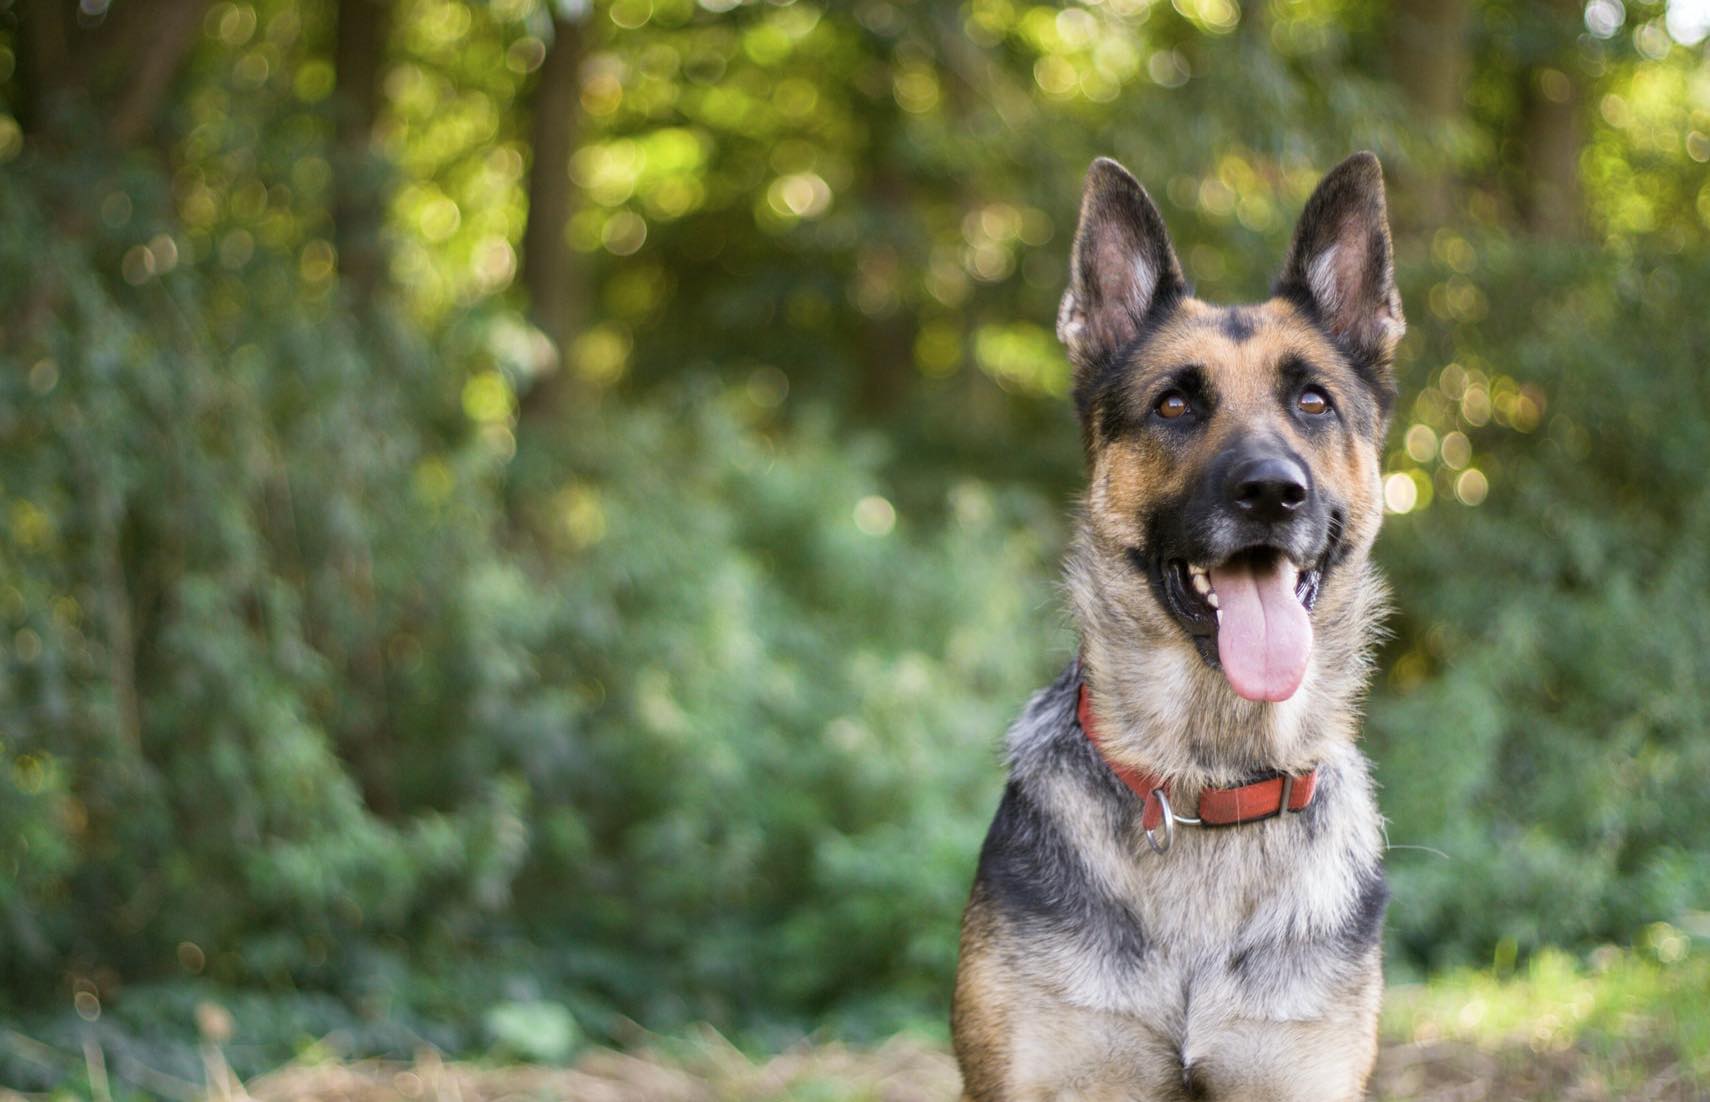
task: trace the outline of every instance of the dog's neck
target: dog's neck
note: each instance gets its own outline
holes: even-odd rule
[[[1382,586],[1374,577],[1361,584],[1360,574],[1375,571],[1366,561],[1346,564],[1335,594],[1326,594],[1314,614],[1315,640],[1312,664],[1299,692],[1282,703],[1256,703],[1236,696],[1221,673],[1208,665],[1135,579],[1125,558],[1094,546],[1094,537],[1082,529],[1067,558],[1066,582],[1082,636],[1082,672],[1107,735],[1106,752],[1123,764],[1191,784],[1230,785],[1263,771],[1301,772],[1312,768],[1357,736],[1359,711],[1371,667],[1370,652],[1383,610]]]

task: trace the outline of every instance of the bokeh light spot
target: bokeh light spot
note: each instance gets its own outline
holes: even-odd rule
[[[126,282],[134,286],[144,283],[155,274],[155,264],[153,256],[145,246],[139,245],[131,248],[125,253],[121,263],[121,273]]]
[[[506,422],[511,417],[514,406],[514,397],[508,383],[500,372],[488,370],[471,377],[462,390],[462,404],[465,412],[472,420],[483,423]]]
[[[573,547],[580,549],[594,545],[604,539],[608,530],[606,513],[599,492],[591,486],[573,485],[559,495],[560,516],[564,532]]]
[[[23,147],[23,134],[19,124],[10,114],[0,114],[0,163],[12,160],[20,153]]]
[[[1710,35],[1710,0],[1669,0],[1669,11],[1664,19],[1669,29],[1669,36],[1683,46],[1694,46]]]
[[[1486,499],[1489,489],[1487,477],[1476,468],[1469,468],[1461,473],[1455,483],[1455,497],[1462,503],[1469,506],[1477,506]]]
[[[1418,502],[1419,494],[1417,484],[1407,472],[1396,472],[1385,477],[1383,484],[1383,493],[1386,509],[1393,514],[1404,514],[1410,512]]]
[[[1154,83],[1166,88],[1177,88],[1187,83],[1192,74],[1186,58],[1180,51],[1172,49],[1156,51],[1147,61],[1147,73]]]
[[[529,73],[539,68],[545,58],[547,49],[546,45],[540,38],[530,35],[517,39],[506,52],[506,65],[511,71],[519,73]]]
[[[645,25],[653,15],[653,0],[615,0],[609,10],[609,16],[613,23],[624,30],[635,30]]]
[[[1587,29],[1598,38],[1611,38],[1625,22],[1625,9],[1621,0],[1592,0],[1584,8],[1584,21]]]
[[[888,535],[894,528],[896,521],[896,513],[893,505],[884,496],[870,495],[861,499],[856,505],[853,511],[854,523],[859,530],[868,536],[881,537]]]
[[[1472,453],[1472,446],[1469,438],[1463,433],[1457,430],[1444,435],[1438,447],[1443,463],[1450,468],[1458,470],[1466,466],[1470,461]]]
[[[647,237],[647,225],[644,219],[632,211],[621,210],[614,213],[606,222],[601,232],[601,244],[611,253],[618,256],[634,255],[642,246]]]
[[[188,972],[192,974],[200,974],[205,967],[206,959],[204,951],[195,943],[188,941],[183,941],[177,947],[176,954],[181,966]]]
[[[610,386],[620,380],[626,372],[632,342],[627,330],[620,325],[609,323],[594,326],[578,336],[572,344],[571,360],[578,375],[597,386]]]
[[[775,213],[785,218],[810,219],[823,215],[831,204],[832,192],[824,179],[812,172],[801,172],[782,177],[774,181],[768,190],[768,203]]]
[[[1409,457],[1419,463],[1428,463],[1437,456],[1438,442],[1436,434],[1428,425],[1414,424],[1407,431],[1405,437],[1405,448]]]
[[[1669,35],[1684,46],[1695,46],[1710,34],[1710,0],[1668,0],[1665,22]]]
[[[299,260],[299,273],[306,282],[318,283],[331,278],[336,270],[337,255],[334,248],[330,242],[316,238],[305,244],[300,253]]]
[[[782,405],[789,391],[789,380],[783,371],[772,365],[762,365],[750,373],[745,386],[746,395],[753,404],[763,409],[775,409]]]
[[[907,65],[900,68],[893,82],[893,94],[896,101],[905,111],[916,114],[928,113],[937,106],[940,97],[939,84],[936,74],[924,65]]]

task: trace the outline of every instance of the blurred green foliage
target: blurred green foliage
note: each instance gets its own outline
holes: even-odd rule
[[[1708,258],[1647,257],[1627,264],[1529,245],[1486,253],[1490,318],[1525,318],[1504,336],[1487,322],[1447,333],[1453,362],[1416,395],[1396,465],[1431,450],[1429,427],[1445,428],[1421,491],[1466,496],[1466,472],[1477,470],[1491,495],[1479,509],[1437,509],[1392,519],[1382,548],[1403,610],[1393,665],[1367,724],[1379,759],[1391,840],[1437,846],[1448,858],[1392,855],[1398,899],[1390,923],[1406,960],[1442,964],[1502,943],[1523,948],[1616,935],[1651,918],[1701,911],[1710,897],[1710,872],[1702,858],[1710,806],[1697,780],[1710,765],[1710,743],[1702,735],[1710,673],[1706,640],[1710,498],[1695,468],[1710,440],[1704,367],[1710,333],[1684,320],[1710,283]],[[1505,432],[1495,424],[1506,395],[1510,421],[1533,422],[1529,392],[1541,402],[1534,433]],[[1469,446],[1477,466],[1453,452]]]
[[[115,141],[93,91],[36,96],[29,5],[0,11],[0,779],[0,1008],[70,1046],[87,1025],[123,1053],[190,1036],[200,998],[231,1006],[255,1068],[332,1029],[371,1049],[545,1045],[703,1019],[753,1030],[880,1030],[943,1010],[958,914],[998,783],[1002,727],[1075,645],[1052,582],[1079,460],[1052,323],[1084,164],[1101,152],[1128,160],[1156,194],[1203,295],[1260,297],[1316,174],[1353,147],[1377,147],[1390,168],[1409,321],[1384,495],[1395,514],[1380,546],[1400,607],[1368,722],[1394,849],[1391,959],[1401,972],[1614,940],[1710,907],[1706,567],[1710,258],[1710,66],[1677,5],[1486,2],[1466,6],[1464,104],[1447,118],[1409,100],[1390,33],[1409,5],[1357,0],[902,4],[398,0],[375,72],[382,102],[363,152],[334,141],[350,116],[333,46],[336,6],[225,0],[208,7],[147,141]],[[522,247],[535,173],[558,169],[576,194],[562,237],[579,320],[561,349],[536,326]],[[1570,104],[1575,226],[1535,218],[1542,104]],[[351,193],[383,201],[388,271],[371,303],[339,271]],[[576,50],[567,164],[535,164],[547,65]],[[52,1075],[0,1048],[0,1082]]]

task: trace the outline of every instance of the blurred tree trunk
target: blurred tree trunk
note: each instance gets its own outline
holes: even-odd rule
[[[1581,89],[1569,69],[1544,66],[1525,73],[1524,116],[1521,129],[1522,151],[1520,206],[1528,229],[1539,236],[1565,238],[1577,235],[1583,227],[1579,177],[1579,158],[1584,138]]]
[[[174,79],[195,45],[209,0],[161,0],[150,4],[121,4],[113,14],[130,13],[126,25],[114,31],[134,41],[134,63],[129,66],[131,75],[110,119],[110,134],[117,145],[128,148],[154,134]]]
[[[1576,236],[1583,227],[1578,162],[1585,135],[1582,120],[1584,65],[1579,39],[1584,27],[1583,0],[1527,0],[1515,7],[1520,23],[1512,37],[1521,48],[1517,73],[1520,113],[1515,129],[1517,144],[1509,164],[1512,202],[1527,230],[1540,237],[1565,238]]]
[[[579,73],[584,51],[582,28],[577,20],[560,16],[554,20],[554,34],[541,65],[533,94],[532,163],[527,190],[527,219],[522,242],[522,280],[533,319],[554,344],[558,354],[558,370],[539,379],[523,397],[520,412],[528,418],[556,413],[575,371],[569,353],[575,330],[585,315],[585,281],[566,235],[573,202],[569,162],[579,123]]]
[[[916,317],[907,303],[899,303],[871,320],[858,345],[861,369],[857,400],[860,413],[867,418],[881,419],[894,412],[909,393],[914,379],[913,351],[916,334]],[[904,281],[900,263],[893,252],[869,254],[883,257],[882,266],[898,269],[892,277],[900,284]]]
[[[1463,112],[1466,80],[1470,69],[1470,0],[1395,0],[1390,42],[1393,76],[1434,137],[1451,127]],[[1408,189],[1415,201],[1399,204],[1398,221],[1424,227],[1441,226],[1455,217],[1454,180],[1448,160],[1439,154],[1416,161]]]
[[[71,78],[69,61],[74,23],[75,7],[60,0],[27,0],[21,5],[19,34],[22,108],[20,122],[26,134],[38,141],[51,139],[56,116],[64,104]]]
[[[372,146],[381,100],[381,85],[391,20],[390,0],[338,0],[334,61],[338,99],[335,131],[336,169],[333,211],[334,234],[341,277],[358,306],[370,305],[383,280],[386,263],[382,245],[384,172]]]
[[[338,0],[333,60],[335,76],[334,182],[332,200],[333,233],[341,285],[359,316],[371,312],[386,285],[387,261],[384,239],[385,199],[389,167],[375,146],[376,126],[383,101],[382,90],[393,11],[390,0]],[[350,724],[338,737],[341,754],[351,762],[366,807],[385,818],[396,814],[399,807],[394,763],[399,743],[384,703],[387,678],[384,654],[373,640],[357,640],[341,655],[354,683],[363,686],[362,702],[352,706]],[[349,586],[347,592],[365,604],[372,600],[373,565],[366,545],[359,540],[339,549],[332,558]]]
[[[867,311],[868,325],[855,341],[860,369],[856,400],[860,415],[876,421],[894,413],[909,393],[915,377],[913,357],[917,320],[913,307],[906,299],[910,236],[914,230],[909,178],[905,169],[896,162],[903,124],[888,104],[884,115],[874,122],[865,160],[868,168],[859,186],[862,205],[874,225],[865,245],[857,251],[857,280],[872,280],[891,286],[890,294],[874,295],[876,310]]]
[[[54,129],[79,109],[106,122],[107,137],[119,149],[132,149],[155,137],[173,84],[196,44],[209,0],[133,0],[111,5],[99,19],[87,17],[73,0],[27,0],[20,12],[23,126],[30,137],[53,144],[70,144],[71,135],[57,135]],[[76,141],[87,141],[88,133],[79,132]]]

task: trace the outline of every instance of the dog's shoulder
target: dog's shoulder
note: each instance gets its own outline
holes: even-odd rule
[[[1060,751],[1079,723],[1076,712],[1082,677],[1081,662],[1078,655],[1068,662],[1056,678],[1030,698],[1008,731],[1006,738],[1006,756],[1011,776],[1024,772],[1043,757]]]
[[[1128,845],[1134,829],[1137,805],[1082,732],[1076,710],[1081,677],[1079,661],[1071,661],[1059,677],[1030,700],[1008,734],[1010,776],[982,848],[975,882],[984,907],[1037,933],[1064,935],[1096,931],[1103,950],[1133,960],[1145,955],[1145,939],[1131,909],[1110,890],[1110,884],[1089,865],[1090,853],[1104,845]]]
[[[1010,783],[1032,794],[1037,799],[1045,799],[1044,789],[1066,782],[1079,798],[1111,811],[1127,808],[1130,794],[1103,761],[1081,727],[1078,707],[1084,672],[1079,656],[1070,661],[1055,680],[1032,696],[1006,735],[1006,756]]]

